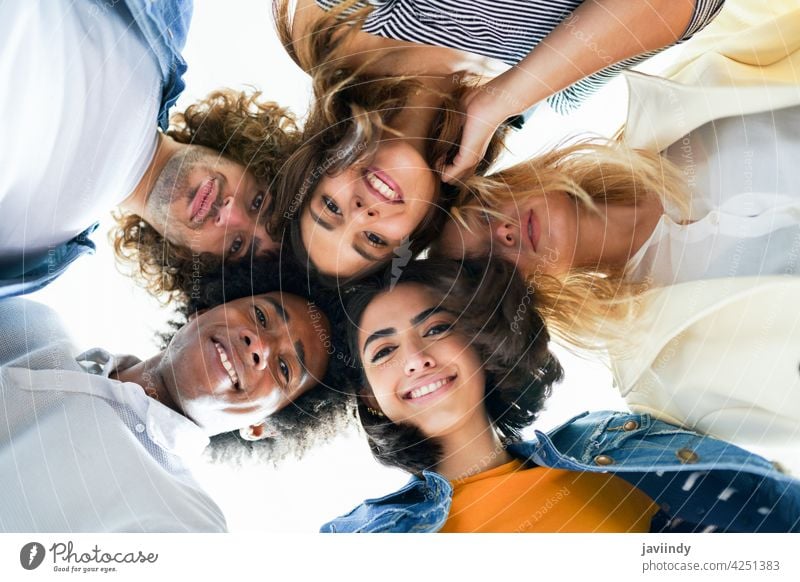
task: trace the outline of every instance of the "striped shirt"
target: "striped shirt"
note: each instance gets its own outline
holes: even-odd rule
[[[372,5],[373,9],[366,19],[363,29],[367,33],[391,39],[456,49],[496,59],[513,66],[520,62],[557,26],[574,18],[573,13],[583,0],[360,0],[359,7]],[[647,59],[660,51],[652,51],[618,62],[578,82],[549,98],[549,105],[558,113],[566,113],[578,107],[583,100],[620,72]],[[694,12],[685,33],[678,42],[685,41],[708,24],[720,10],[724,0],[696,0]],[[340,4],[343,0],[316,0],[316,4],[327,11]]]

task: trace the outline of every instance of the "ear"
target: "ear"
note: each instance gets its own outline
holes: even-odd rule
[[[277,436],[277,432],[271,430],[266,426],[265,422],[261,422],[261,423],[250,425],[239,430],[240,437],[247,441],[257,441],[268,438],[272,438]]]

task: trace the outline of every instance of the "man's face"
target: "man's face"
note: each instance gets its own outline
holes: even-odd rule
[[[222,433],[256,424],[287,405],[321,380],[327,368],[330,327],[327,318],[312,304],[297,296],[275,292],[236,300],[200,314],[179,330],[167,348],[157,370],[171,397],[185,415],[206,430],[209,435]]]
[[[263,224],[268,217],[272,204],[271,195],[245,167],[222,156],[219,152],[202,146],[185,145],[171,156],[162,170],[146,200],[142,218],[165,238],[175,245],[187,248],[196,253],[209,253],[227,260],[242,258],[253,252],[257,255],[276,249],[280,246],[268,236]]]

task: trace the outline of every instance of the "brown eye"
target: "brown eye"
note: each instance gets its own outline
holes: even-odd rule
[[[255,212],[259,210],[263,204],[265,197],[265,193],[260,190],[253,200],[251,204],[251,210]]]
[[[445,333],[449,331],[453,328],[454,324],[450,323],[446,323],[442,324],[439,324],[432,327],[424,334],[424,337],[428,337],[437,336]]]
[[[243,245],[243,240],[241,237],[237,237],[233,242],[229,250],[229,256],[235,256],[241,249]]]
[[[326,210],[335,215],[341,215],[341,212],[338,206],[332,199],[327,196],[323,195],[322,200]]]
[[[285,361],[281,358],[280,358],[278,362],[278,363],[281,373],[284,377],[287,383],[289,382],[289,368]]]
[[[395,350],[395,346],[388,346],[383,348],[382,348],[375,353],[370,360],[370,363],[374,363],[390,354]]]
[[[369,244],[374,247],[383,247],[387,246],[387,242],[382,238],[374,233],[370,232],[365,232],[364,235]]]
[[[262,327],[266,328],[267,326],[267,319],[264,313],[263,312],[260,308],[256,306],[254,309],[257,320]]]

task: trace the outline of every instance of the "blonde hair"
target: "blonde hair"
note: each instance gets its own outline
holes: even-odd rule
[[[510,202],[521,204],[526,198],[556,191],[566,192],[592,212],[601,213],[600,207],[607,205],[633,205],[646,199],[658,198],[664,207],[674,207],[681,215],[687,215],[689,207],[686,183],[677,167],[656,153],[634,150],[617,141],[593,139],[560,146],[548,152],[487,177],[474,176],[466,181],[452,212],[455,219],[468,229],[471,217],[488,214],[511,221],[511,217],[504,216],[498,209]],[[613,347],[616,352],[624,352],[630,324],[638,315],[638,297],[649,287],[646,281],[629,281],[623,269],[608,268],[598,264],[590,268],[574,268],[562,275],[549,275],[538,272],[526,275],[537,296],[539,308],[553,334],[580,350],[594,351]]]

